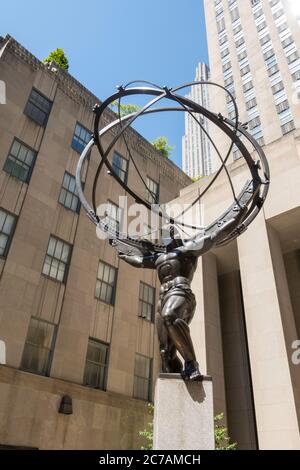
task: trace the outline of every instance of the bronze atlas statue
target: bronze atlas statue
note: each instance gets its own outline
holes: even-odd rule
[[[79,197],[90,218],[99,229],[105,232],[110,243],[118,252],[120,258],[135,267],[150,269],[156,269],[161,285],[160,296],[155,317],[160,347],[162,373],[181,373],[184,380],[201,380],[202,376],[196,358],[189,327],[195,311],[196,303],[195,297],[191,289],[191,282],[197,266],[198,258],[213,248],[227,244],[244,232],[260,211],[267,196],[270,180],[268,164],[264,152],[258,143],[247,130],[247,125],[240,123],[236,103],[231,93],[220,85],[208,82],[192,82],[176,88],[161,87],[145,81],[137,81],[118,87],[117,92],[111,96],[101,104],[94,107],[95,118],[94,133],[79,159],[76,175],[76,183]],[[139,117],[151,113],[181,111],[189,114],[195,120],[209,140],[221,162],[219,170],[211,176],[205,188],[185,210],[172,219],[159,204],[151,204],[139,196],[114,169],[108,158],[116,143],[120,138],[124,140],[128,154],[143,184],[148,188],[131,153],[125,130]],[[99,176],[104,165],[120,185],[137,203],[141,204],[167,222],[168,228],[168,236],[161,236],[161,243],[152,242],[142,237],[131,236],[118,230],[106,217],[101,218],[97,213],[96,192]],[[206,193],[213,185],[222,170],[226,172],[233,194],[233,202],[229,208],[207,227],[187,224],[182,218],[185,212],[197,205]],[[220,114],[214,113],[179,93],[188,87],[208,85],[220,88],[229,96],[235,111],[235,119],[231,120]],[[251,176],[236,196],[228,170],[227,163],[235,145],[247,164]],[[82,188],[81,177],[83,164],[89,157],[91,149],[95,145],[98,149],[101,157],[95,177],[91,205],[87,201]],[[230,143],[224,159],[203,124],[203,119],[207,119],[228,136]],[[152,97],[151,101],[129,114],[121,115],[121,98],[145,94]],[[188,238],[181,236],[179,232],[184,228],[192,230],[196,233]],[[113,102],[118,104],[117,116],[107,109]],[[103,146],[103,136],[111,136],[111,141],[105,150]],[[162,100],[171,102],[171,106],[153,107]],[[184,360],[184,366],[178,356],[178,351]],[[157,195],[153,193],[153,201],[157,203]],[[101,118],[106,124],[100,129]]]

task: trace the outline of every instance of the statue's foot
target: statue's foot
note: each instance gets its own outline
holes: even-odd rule
[[[200,372],[199,368],[199,364],[195,361],[189,361],[185,363],[185,368],[181,374],[183,379],[186,381],[201,381],[203,380],[203,376]]]
[[[182,373],[183,366],[182,363],[178,357],[179,356],[171,357],[170,356],[167,351],[163,350],[161,352],[162,368],[162,372],[167,373]]]
[[[170,365],[171,373],[182,373],[183,368],[183,364],[182,363],[178,357],[179,356],[175,356],[174,358],[170,360]]]

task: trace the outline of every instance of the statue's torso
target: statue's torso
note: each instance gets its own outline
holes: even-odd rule
[[[192,280],[195,270],[197,266],[197,258],[190,254],[182,253],[179,251],[174,251],[169,253],[163,254],[158,257],[156,261],[156,267],[161,284],[171,281],[179,277],[186,278],[189,282]]]

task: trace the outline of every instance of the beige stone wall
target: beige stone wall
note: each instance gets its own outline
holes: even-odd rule
[[[67,381],[43,377],[16,370],[5,366],[0,366],[0,439],[1,445],[32,447],[42,450],[49,449],[65,450],[86,449],[140,449],[142,442],[138,432],[146,427],[149,420],[146,402],[114,393],[90,389]],[[73,415],[66,415],[58,412],[61,400],[64,395],[72,396]]]

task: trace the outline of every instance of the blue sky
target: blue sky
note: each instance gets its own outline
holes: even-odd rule
[[[115,91],[115,86],[136,79],[145,79],[163,85],[173,86],[193,80],[196,66],[199,61],[207,62],[207,52],[203,5],[203,0],[153,0],[149,2],[144,0],[52,0],[48,3],[37,0],[12,0],[1,3],[0,30],[1,35],[8,33],[13,36],[41,60],[52,50],[60,46],[65,50],[70,62],[69,72],[102,100]],[[161,135],[167,135],[170,144],[175,145],[172,159],[181,167],[181,138],[184,132],[184,121],[182,113],[169,113],[165,116],[157,115],[143,118],[136,127],[147,139],[152,140]]]

